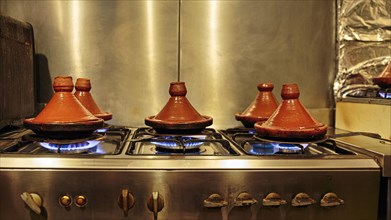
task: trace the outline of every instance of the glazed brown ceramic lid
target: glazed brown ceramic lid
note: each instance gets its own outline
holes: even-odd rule
[[[272,92],[274,85],[271,83],[260,83],[257,87],[259,91],[254,101],[241,113],[234,114],[237,121],[241,121],[245,127],[250,127],[248,128],[254,127],[255,122],[262,122],[266,121],[275,110],[279,106],[276,99]]]
[[[145,124],[152,127],[159,133],[193,133],[202,131],[206,127],[212,124],[213,120],[211,117],[207,116],[200,115],[196,110],[191,104],[186,97],[187,91],[186,87],[184,82],[172,82],[170,85],[169,92],[171,96],[166,104],[163,108],[156,116],[152,116],[145,118]]]
[[[254,126],[258,134],[258,136],[266,139],[279,140],[304,141],[306,140],[310,141],[323,139],[327,131],[327,126],[315,120],[301,103],[299,99],[300,92],[297,84],[284,84],[281,91],[281,96],[283,100],[276,110],[269,118],[266,122],[262,123],[258,122]]]
[[[91,88],[91,86],[90,79],[86,78],[78,78],[75,85],[76,91],[74,94],[75,96],[83,105],[85,107],[96,117],[100,118],[106,121],[112,119],[112,114],[108,112],[103,112],[98,106],[94,100],[90,92]]]
[[[373,82],[381,87],[386,88],[391,87],[391,61],[387,66],[383,71],[383,72],[378,75],[377,77],[372,78],[372,80]]]
[[[58,138],[62,139],[64,138],[68,139],[84,137],[90,135],[95,130],[103,126],[103,120],[96,117],[85,108],[72,93],[73,87],[72,77],[68,76],[62,76],[54,78],[53,87],[56,92],[44,109],[39,113],[37,117],[24,120],[24,125],[28,128],[32,129],[36,134],[49,138]]]

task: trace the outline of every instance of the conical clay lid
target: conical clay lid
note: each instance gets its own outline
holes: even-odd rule
[[[184,82],[171,82],[169,92],[171,96],[166,104],[163,108],[156,116],[152,116],[145,118],[145,124],[150,126],[154,128],[158,133],[192,133],[201,131],[207,126],[211,125],[213,122],[212,118],[208,116],[204,116],[198,113],[194,107],[191,104],[186,97],[187,91],[186,87]]]
[[[257,87],[259,91],[255,99],[242,113],[235,114],[236,120],[241,121],[245,127],[252,128],[256,122],[263,122],[267,120],[278,107],[278,103],[275,97],[272,92],[274,85],[271,83],[260,83]]]
[[[386,88],[391,87],[391,61],[383,71],[384,72],[380,73],[377,77],[372,78],[372,80],[373,82],[381,87]]]
[[[24,120],[25,126],[31,129],[36,133],[42,136],[45,136],[49,138],[73,138],[80,137],[91,134],[95,130],[103,126],[103,120],[96,117],[89,112],[78,100],[72,93],[73,87],[72,77],[68,76],[62,76],[54,78],[53,87],[56,92],[44,109],[39,113],[37,117]]]
[[[259,136],[266,139],[281,140],[318,140],[324,138],[327,131],[327,126],[317,121],[310,114],[307,110],[301,103],[299,99],[300,92],[297,84],[284,84],[281,92],[282,102],[266,122],[262,123],[257,122],[254,126]]]
[[[98,106],[94,100],[90,92],[91,88],[91,86],[90,79],[84,78],[78,78],[75,85],[76,91],[74,94],[75,96],[83,105],[85,107],[96,117],[100,118],[104,120],[108,120],[112,119],[112,114],[108,112],[103,112]]]

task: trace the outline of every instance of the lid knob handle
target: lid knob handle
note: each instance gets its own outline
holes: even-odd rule
[[[91,86],[90,79],[84,78],[78,78],[76,81],[75,87],[77,91],[89,91],[91,90]]]
[[[272,91],[274,89],[274,85],[271,83],[261,83],[257,85],[258,90],[261,91]]]
[[[298,99],[300,95],[300,92],[297,84],[285,84],[282,86],[281,95],[281,96],[284,100],[289,99]]]
[[[172,96],[185,96],[187,94],[187,90],[184,82],[172,82],[170,83],[169,94]]]
[[[56,93],[57,92],[72,92],[74,85],[73,86],[73,81],[71,76],[59,76],[54,78],[53,87]]]

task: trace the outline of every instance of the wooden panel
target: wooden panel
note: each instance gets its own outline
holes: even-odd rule
[[[0,128],[5,125],[32,115],[34,114],[34,103],[35,97],[34,90],[34,69],[33,58],[34,54],[33,39],[33,30],[31,25],[27,23],[18,21],[9,17],[0,16]]]

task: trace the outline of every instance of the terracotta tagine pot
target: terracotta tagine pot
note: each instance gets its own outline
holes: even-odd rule
[[[145,118],[145,124],[152,127],[159,133],[197,133],[205,129],[206,126],[212,125],[213,121],[212,117],[200,115],[196,110],[191,104],[186,97],[187,91],[186,87],[184,82],[172,82],[170,85],[169,92],[171,96],[166,104],[160,112],[156,116],[152,116]]]
[[[300,94],[299,89],[297,84],[284,84],[281,91],[281,96],[283,100],[276,110],[265,123],[257,122],[254,126],[259,137],[267,139],[275,140],[298,141],[309,141],[320,140],[324,138],[327,131],[327,126],[317,121],[310,114],[298,99]]]
[[[242,113],[235,114],[236,120],[241,121],[244,126],[248,128],[252,128],[256,122],[263,122],[267,120],[278,107],[278,103],[275,97],[272,92],[274,85],[271,83],[260,83],[257,87],[259,91],[255,99]]]
[[[386,88],[391,87],[391,61],[384,70],[377,76],[373,78],[372,79],[373,82],[383,88]]]
[[[108,112],[103,112],[98,106],[94,100],[90,92],[91,88],[91,86],[90,79],[86,78],[78,78],[75,85],[76,92],[74,94],[77,99],[83,104],[83,106],[87,108],[95,117],[100,118],[106,121],[112,119],[112,114]]]
[[[34,118],[24,120],[24,126],[32,130],[38,135],[50,139],[75,139],[88,136],[97,129],[103,127],[103,120],[92,115],[78,100],[72,93],[73,87],[72,77],[68,76],[62,76],[58,77],[55,77],[53,84],[54,91],[55,91],[54,95],[42,111]]]

